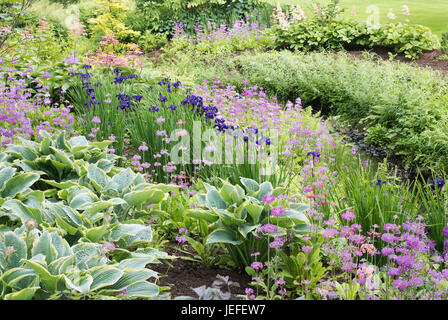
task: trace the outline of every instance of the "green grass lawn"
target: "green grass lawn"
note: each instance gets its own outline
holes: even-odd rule
[[[375,6],[378,8],[379,24],[385,23],[389,20],[387,15],[391,7],[394,13],[397,17],[395,20],[404,22],[405,18],[402,12],[402,6],[407,5],[410,10],[410,23],[415,24],[419,24],[430,27],[434,33],[440,35],[444,32],[448,31],[448,0],[409,0],[405,1],[393,0],[341,0],[340,6],[346,9],[343,16],[349,17],[352,13],[352,9],[356,9],[356,18],[365,20],[373,13],[367,13],[366,10],[369,6]],[[269,0],[274,6],[278,1],[282,4],[291,5],[300,5],[306,11],[311,10],[312,1],[310,0]],[[321,1],[321,3],[329,3],[328,0]]]

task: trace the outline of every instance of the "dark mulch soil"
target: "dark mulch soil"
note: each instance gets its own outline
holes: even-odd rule
[[[176,243],[171,242],[164,250],[173,256],[179,257],[177,259],[168,261],[168,263],[152,264],[150,269],[160,273],[159,286],[167,286],[171,288],[170,291],[172,298],[183,296],[189,296],[197,298],[196,293],[191,289],[205,285],[210,287],[215,280],[217,275],[228,276],[230,280],[239,284],[239,287],[231,287],[232,300],[237,300],[236,295],[241,295],[245,294],[245,288],[249,287],[249,282],[251,282],[251,277],[247,275],[245,271],[229,270],[217,267],[207,267],[200,263],[183,259],[182,257],[193,257],[171,248],[180,246]],[[187,251],[193,253],[192,249],[188,244]],[[228,288],[222,288],[224,292]]]
[[[413,60],[406,58],[403,53],[398,55],[393,59],[399,61],[413,65],[423,67],[429,67],[440,71],[444,73],[448,73],[448,60],[440,59],[441,56],[444,56],[440,50],[435,50],[431,51],[425,51],[420,55],[419,59]],[[375,48],[370,51],[376,54],[376,57],[385,60],[389,60],[389,50],[382,48]],[[350,54],[358,58],[363,58],[363,51],[349,51]]]

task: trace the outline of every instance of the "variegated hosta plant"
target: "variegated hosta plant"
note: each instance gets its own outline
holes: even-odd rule
[[[238,185],[232,185],[224,181],[222,186],[219,190],[211,185],[204,184],[207,191],[205,194],[197,194],[199,204],[198,208],[188,210],[184,213],[189,217],[199,218],[207,221],[210,232],[207,239],[207,244],[218,243],[223,244],[227,249],[231,259],[236,266],[243,269],[254,261],[267,261],[270,249],[269,244],[275,237],[281,237],[292,233],[307,232],[310,228],[308,219],[304,213],[310,206],[303,204],[292,203],[286,200],[276,200],[270,204],[263,200],[268,196],[278,197],[286,191],[282,188],[273,189],[271,182],[258,183],[252,179],[241,178],[241,182],[245,189]],[[284,212],[281,217],[275,217],[271,215],[271,209],[275,206],[284,208]],[[275,226],[275,231],[268,233],[261,231],[265,225]],[[250,255],[255,252],[261,253],[256,257]]]

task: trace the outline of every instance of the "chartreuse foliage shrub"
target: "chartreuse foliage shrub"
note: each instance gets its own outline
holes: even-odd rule
[[[116,157],[101,150],[111,142],[89,143],[83,136],[66,139],[64,132],[54,137],[42,132],[43,139],[40,143],[23,140],[21,145],[9,145],[5,152],[0,153],[0,221],[2,226],[0,236],[0,299],[73,299],[87,297],[95,299],[112,298],[125,289],[127,297],[153,298],[159,294],[160,288],[146,280],[158,277],[157,273],[144,267],[149,263],[157,262],[159,258],[169,258],[167,254],[152,248],[153,232],[143,219],[149,214],[148,205],[160,205],[168,199],[168,192],[178,190],[177,186],[147,184],[141,174],[135,174],[132,170],[115,167]],[[128,249],[144,246],[132,252]]]

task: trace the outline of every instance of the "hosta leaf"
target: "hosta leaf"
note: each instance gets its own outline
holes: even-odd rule
[[[67,200],[68,200],[70,207],[76,210],[83,210],[87,209],[95,202],[96,198],[94,194],[89,190],[79,189],[74,189],[69,192]]]
[[[96,190],[99,191],[107,186],[109,179],[104,171],[99,168],[94,164],[90,164],[88,168],[88,172],[87,177],[91,180],[94,185]]]
[[[41,214],[41,210],[34,208],[26,206],[20,201],[13,199],[14,200],[9,200],[3,203],[3,208],[8,209],[12,212],[13,215],[20,218],[22,222],[23,225],[27,219],[32,219],[36,220],[39,224],[43,222]]]
[[[241,183],[245,186],[248,191],[257,192],[259,191],[260,187],[260,185],[255,181],[251,179],[245,178],[241,177],[243,178],[240,178]]]
[[[126,204],[128,203],[124,200],[120,198],[113,198],[106,201],[99,201],[94,203],[86,210],[88,215],[91,216],[110,207],[118,205]]]
[[[100,251],[99,246],[98,244],[90,243],[80,243],[72,247],[73,252],[76,258],[76,263],[77,265],[80,269],[84,269],[88,267],[88,263],[91,258],[96,258],[100,259]]]
[[[10,269],[22,266],[24,262],[22,260],[27,259],[27,247],[24,240],[23,240],[16,234],[12,232],[6,232],[3,234],[4,238],[0,236],[0,257],[2,264],[5,260],[5,249],[8,247],[13,247],[14,251],[7,261],[6,265],[6,269]]]
[[[245,224],[238,227],[238,230],[243,237],[246,238],[248,233],[256,229],[257,229],[258,225],[249,225]]]
[[[224,200],[223,200],[221,196],[217,190],[209,190],[207,194],[207,202],[209,207],[211,207],[219,209],[225,209],[228,207]]]
[[[82,276],[77,275],[79,274],[75,274],[71,276],[72,279],[64,275],[65,282],[68,288],[70,288],[81,293],[86,294],[90,291],[90,288],[93,282],[93,277],[89,274]]]
[[[17,289],[23,289],[29,286],[36,279],[37,275],[33,270],[22,268],[13,268],[4,273],[1,277],[0,280],[5,282],[9,287]]]
[[[89,229],[85,232],[85,237],[91,241],[94,242],[99,242],[108,231],[109,230],[109,226],[107,225],[103,225],[101,226]]]
[[[28,189],[32,185],[39,179],[40,175],[36,173],[27,172],[11,178],[5,183],[4,188],[1,195],[3,198],[14,197],[16,194],[21,193]]]
[[[114,166],[114,162],[108,160],[102,159],[96,163],[96,165],[97,167],[102,170],[106,173],[109,173],[110,171]]]
[[[119,240],[124,239],[129,246],[136,241],[152,241],[152,232],[150,227],[138,224],[119,224],[112,230],[111,234],[111,238],[114,242]]]
[[[75,260],[75,255],[70,255],[72,256],[65,256],[57,259],[53,261],[48,265],[48,269],[51,274],[59,275],[67,272],[74,264]]]
[[[47,230],[38,239],[34,241],[32,250],[31,251],[32,256],[37,256],[35,255],[41,254],[45,256],[45,260],[48,264],[52,261],[56,259],[58,253],[56,249],[52,244],[51,242],[51,238]]]
[[[50,185],[59,189],[67,189],[73,186],[75,186],[78,184],[74,181],[67,181],[57,182],[53,180],[50,180],[40,179]]]
[[[58,258],[68,256],[72,256],[73,254],[72,250],[67,241],[63,238],[56,232],[52,232],[51,234],[50,232],[51,241],[52,245],[53,245],[57,252],[57,256]]]
[[[95,142],[91,142],[90,145],[98,148],[102,150],[103,150],[111,144],[114,142],[109,140],[103,140],[105,141]]]
[[[221,196],[224,201],[229,203],[233,202],[232,199],[231,194],[234,190],[235,189],[234,186],[231,185],[227,183],[223,185],[219,192]]]
[[[102,266],[100,267],[96,267],[90,270],[89,270],[92,277],[93,281],[90,288],[92,291],[100,289],[104,287],[113,285],[123,276],[124,272],[117,268],[110,266]]]
[[[17,169],[12,167],[8,167],[0,170],[0,191],[2,191],[5,184],[14,174],[16,170]]]
[[[260,188],[257,194],[257,199],[261,201],[263,201],[262,200],[264,196],[272,194],[273,190],[272,184],[268,181],[264,182],[260,185]]]
[[[21,145],[17,145],[13,144],[7,147],[7,151],[11,153],[13,155],[20,159],[25,159],[30,161],[34,161],[38,156],[38,155],[34,150],[29,147]]]
[[[216,222],[219,218],[216,214],[214,214],[209,211],[201,209],[189,209],[184,211],[184,215],[190,217],[198,219],[204,220],[210,223]]]
[[[125,189],[131,185],[134,178],[135,178],[135,174],[130,168],[126,168],[128,169],[122,171],[118,174],[113,177],[109,183],[107,187],[118,190],[120,193]]]
[[[120,269],[131,268],[145,268],[146,265],[155,261],[157,261],[155,257],[143,257],[141,258],[133,258],[122,260],[120,263]]]
[[[134,206],[139,206],[145,204],[156,204],[163,200],[165,193],[155,188],[150,188],[152,189],[146,189],[127,193],[124,197],[124,199],[129,205]]]
[[[300,203],[292,203],[291,202],[290,207],[293,209],[298,212],[302,212],[307,210],[311,207],[309,205]]]
[[[256,224],[257,222],[258,224],[260,216],[263,210],[263,208],[262,206],[251,203],[250,203],[245,207],[248,213]]]
[[[36,291],[40,289],[40,287],[30,287],[32,288],[27,288],[5,295],[4,300],[31,300],[33,297]]]
[[[155,184],[153,187],[157,188],[157,189],[162,191],[166,193],[175,191],[179,190],[180,186],[176,185],[159,184]]]
[[[51,275],[49,271],[45,268],[47,267],[41,263],[37,261],[31,260],[27,260],[26,262],[38,275],[41,281],[49,291],[56,291],[58,286],[58,283],[64,279],[62,275]]]
[[[157,273],[151,270],[147,269],[123,269],[124,273],[122,277],[115,283],[113,285],[105,287],[104,289],[109,289],[119,291],[123,290],[128,287],[137,282],[146,281],[148,278],[157,276]]]
[[[72,148],[76,146],[88,147],[89,145],[89,143],[85,136],[78,136],[77,137],[73,137],[69,139],[68,143]]]

